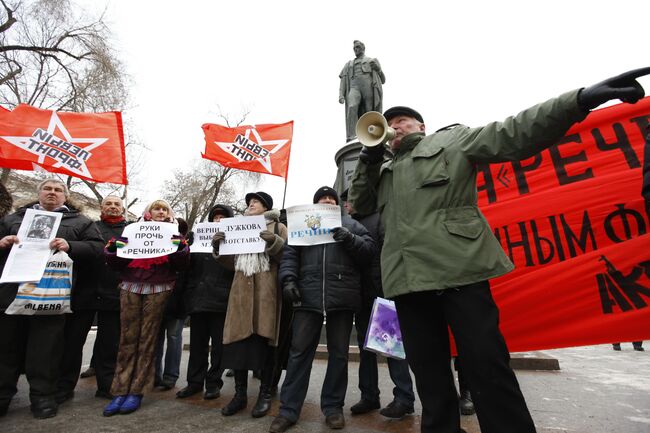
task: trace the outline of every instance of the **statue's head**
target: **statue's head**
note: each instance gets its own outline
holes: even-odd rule
[[[359,57],[365,53],[365,44],[359,40],[355,40],[353,43],[353,48],[355,55],[355,56]]]

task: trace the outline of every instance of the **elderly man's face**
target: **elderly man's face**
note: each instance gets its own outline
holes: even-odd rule
[[[404,115],[399,115],[392,118],[388,123],[389,126],[395,130],[395,137],[390,142],[391,149],[395,150],[399,149],[403,137],[409,134],[417,132],[425,132],[425,125],[412,117]]]
[[[55,182],[46,182],[41,188],[38,194],[39,204],[44,208],[49,211],[51,211],[63,205],[66,199],[64,186]]]
[[[356,43],[353,45],[353,49],[356,57],[358,57],[364,54],[365,50],[365,49],[361,43]]]
[[[108,196],[102,201],[101,208],[101,214],[107,216],[116,217],[121,215],[124,213],[124,209],[122,200],[118,197],[112,196]]]

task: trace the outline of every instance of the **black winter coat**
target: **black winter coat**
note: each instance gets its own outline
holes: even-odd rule
[[[95,309],[106,311],[119,311],[120,307],[120,290],[118,286],[120,282],[119,273],[110,268],[106,263],[103,254],[96,259],[95,272],[95,277],[97,282],[95,295],[96,301]],[[116,238],[121,236],[124,229],[129,223],[125,221],[111,224],[103,221],[97,221],[96,224],[106,244],[112,238]]]
[[[378,253],[374,256],[370,265],[362,268],[362,302],[363,306],[372,306],[375,297],[384,297],[381,279],[381,268],[380,255],[383,244],[384,232],[379,213],[376,212],[367,216],[361,217],[355,214],[353,218],[362,224],[367,230],[376,243]]]
[[[227,269],[214,259],[211,253],[192,253],[190,257],[190,267],[185,276],[184,296],[187,314],[203,312],[217,312],[226,313],[230,290],[234,276],[234,271]]]
[[[361,272],[363,268],[368,266],[377,252],[376,244],[366,229],[358,222],[347,216],[342,216],[342,226],[349,229],[355,236],[351,242],[347,243],[340,242],[309,246],[293,246],[285,245],[282,261],[280,265],[279,278],[283,282],[288,278],[296,278],[301,295],[301,304],[294,309],[315,311],[322,314],[335,311],[355,311],[360,308],[361,300]]]
[[[68,254],[73,261],[72,308],[74,312],[77,299],[82,300],[84,291],[92,291],[93,283],[89,269],[92,269],[95,259],[101,254],[104,244],[103,240],[96,225],[88,218],[71,206],[67,205],[71,210],[63,213],[63,217],[55,237],[66,239],[70,247]],[[35,203],[32,203],[7,216],[0,221],[0,238],[9,235],[16,235],[28,208],[32,208]],[[14,299],[18,288],[18,283],[5,283],[0,285],[0,310],[4,311]],[[10,249],[0,250],[0,274],[4,268]]]

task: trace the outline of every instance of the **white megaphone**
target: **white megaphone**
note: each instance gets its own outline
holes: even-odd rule
[[[395,137],[395,131],[393,128],[389,127],[387,121],[381,113],[374,111],[369,111],[360,117],[356,125],[356,134],[360,143],[367,147],[374,147],[385,143]]]

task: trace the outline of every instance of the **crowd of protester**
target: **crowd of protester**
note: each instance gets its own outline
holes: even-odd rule
[[[219,398],[224,368],[234,370],[235,394],[220,412],[227,417],[246,409],[249,371],[260,378],[259,395],[250,415],[261,418],[267,414],[283,368],[287,371],[280,390],[280,411],[269,427],[269,433],[283,433],[298,421],[310,382],[311,368],[324,324],[326,332],[328,355],[326,374],[322,384],[320,405],[328,428],[343,429],[350,336],[354,325],[361,336],[367,327],[370,302],[379,295],[395,299],[408,362],[389,362],[389,372],[395,385],[393,401],[379,412],[388,418],[401,418],[415,411],[411,369],[422,405],[421,432],[461,433],[459,415],[475,412],[483,433],[535,432],[535,426],[509,362],[509,352],[499,329],[499,310],[491,295],[489,281],[514,269],[478,208],[476,187],[477,163],[522,160],[558,142],[568,129],[601,104],[615,98],[633,104],[645,95],[636,78],[650,73],[650,68],[643,68],[564,94],[505,120],[474,129],[455,124],[427,136],[422,115],[408,106],[392,107],[383,114],[394,135],[389,141],[391,158],[386,159],[384,146],[364,146],[350,183],[349,204],[342,204],[337,191],[325,186],[315,191],[313,203],[345,206],[340,227],[332,229],[334,243],[304,246],[287,245],[288,230],[270,195],[261,191],[246,194],[246,215],[265,217],[266,227],[258,233],[264,244],[264,252],[232,255],[219,254],[227,234],[218,230],[212,241],[213,253],[190,253],[193,238],[165,200],[154,200],[140,217],[146,221],[179,223],[175,252],[156,258],[124,259],[116,251],[129,240],[122,237],[124,206],[119,197],[107,196],[101,204],[101,221],[91,222],[70,199],[66,184],[53,178],[39,183],[37,200],[0,219],[0,265],[4,271],[11,246],[21,243],[17,233],[29,209],[62,213],[60,227],[48,247],[67,253],[74,262],[72,285],[72,315],[0,315],[0,417],[7,414],[21,372],[26,374],[33,417],[40,419],[56,416],[58,405],[72,399],[81,368],[83,347],[92,322],[97,318],[98,332],[92,356],[98,397],[110,399],[102,415],[130,414],[140,408],[144,394],[155,386],[170,390],[180,375],[181,327],[186,315],[190,314],[190,356],[186,387],[176,393],[180,399],[205,391],[204,399]],[[354,415],[380,409],[376,357],[362,351],[359,373],[360,400],[349,409]],[[462,396],[457,393],[450,365],[449,327],[454,335]],[[4,283],[0,285],[0,310],[5,310],[17,294],[18,283]],[[234,216],[231,207],[220,203],[210,210],[208,221]],[[648,204],[648,171],[644,169],[643,197]],[[0,210],[8,208],[4,186],[0,191]],[[642,351],[641,342],[634,342],[634,350]]]
[[[310,372],[324,324],[327,333],[328,367],[322,386],[321,405],[326,424],[333,429],[344,428],[343,410],[348,383],[347,372],[351,330],[356,325],[361,349],[373,298],[382,295],[378,256],[384,232],[376,215],[360,217],[333,188],[321,187],[314,194],[313,203],[341,205],[343,225],[333,231],[334,243],[301,247],[288,245],[286,221],[273,206],[273,197],[262,191],[247,193],[245,215],[263,215],[268,225],[259,235],[267,245],[261,254],[219,255],[219,246],[227,234],[218,231],[212,240],[213,253],[189,253],[194,236],[183,219],[175,217],[173,209],[163,199],[150,202],[139,220],[178,223],[178,249],[170,255],[151,259],[126,259],[118,256],[117,249],[129,240],[121,235],[128,224],[122,199],[112,195],[102,199],[99,220],[94,222],[83,216],[71,199],[66,185],[57,179],[48,179],[37,186],[38,199],[0,220],[0,252],[4,267],[10,248],[19,241],[16,235],[26,210],[31,208],[64,213],[60,229],[51,246],[68,252],[75,262],[72,291],[72,314],[40,316],[0,315],[3,332],[0,338],[0,415],[7,414],[21,372],[27,375],[31,412],[37,420],[57,416],[58,406],[74,399],[78,378],[93,377],[96,383],[95,397],[110,400],[102,412],[106,417],[138,411],[146,393],[154,389],[164,392],[175,388],[181,372],[182,330],[189,317],[190,347],[186,377],[187,385],[175,393],[180,400],[202,392],[205,400],[219,399],[225,369],[233,370],[235,395],[220,411],[226,417],[246,409],[249,371],[260,380],[259,395],[250,415],[260,418],[268,413],[274,396],[280,395],[280,412],[269,431],[283,431],[297,422],[310,382]],[[414,388],[406,361],[389,360],[390,375],[395,383],[394,398],[380,413],[396,420],[414,412]],[[380,409],[376,355],[362,350],[359,383],[362,398],[349,409],[354,416]],[[206,221],[216,222],[236,215],[230,206],[221,203],[211,207]],[[82,373],[84,343],[94,323],[97,330],[89,368]],[[0,284],[3,309],[10,303],[18,284]],[[284,381],[279,388],[282,371],[286,370]]]

